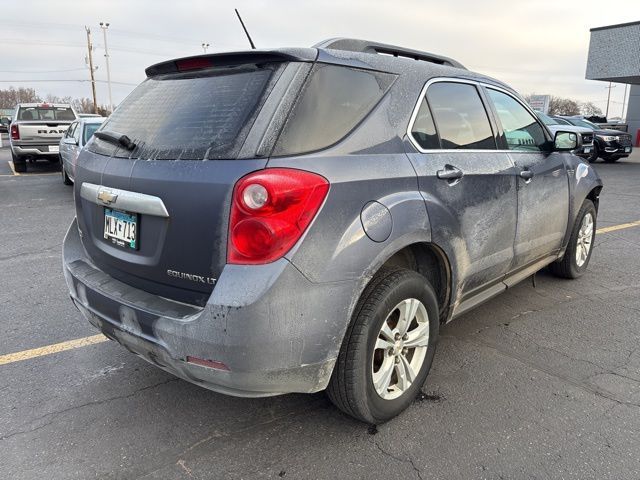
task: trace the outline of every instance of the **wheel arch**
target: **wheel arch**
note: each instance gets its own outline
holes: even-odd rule
[[[421,274],[429,281],[437,296],[441,323],[445,322],[449,317],[452,294],[453,279],[451,263],[444,250],[434,243],[422,241],[407,244],[387,255],[374,271],[372,277],[382,268],[392,266],[406,268]]]

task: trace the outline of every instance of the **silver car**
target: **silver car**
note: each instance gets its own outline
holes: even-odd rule
[[[65,185],[72,185],[74,181],[78,155],[83,147],[87,143],[94,133],[106,119],[105,117],[88,117],[84,118],[80,118],[69,126],[68,130],[60,140],[59,151],[62,178]]]

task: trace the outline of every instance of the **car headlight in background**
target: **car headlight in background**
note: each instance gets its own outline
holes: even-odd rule
[[[620,137],[616,136],[599,136],[601,139],[607,142],[618,141]]]

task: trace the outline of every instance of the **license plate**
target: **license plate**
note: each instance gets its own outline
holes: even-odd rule
[[[591,148],[589,147],[585,147],[584,149],[584,153],[589,153],[591,152]]]
[[[625,153],[630,153],[631,151],[631,147],[625,147]]]
[[[49,152],[55,153],[59,153],[59,146],[57,145],[53,146],[49,146]]]
[[[104,213],[104,238],[117,246],[129,249],[137,249],[138,244],[137,239],[137,215],[132,213],[105,208]]]

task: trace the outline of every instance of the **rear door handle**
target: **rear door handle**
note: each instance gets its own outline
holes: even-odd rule
[[[524,169],[519,172],[519,176],[525,180],[526,181],[528,181],[532,179],[534,175],[534,171],[528,169]]]
[[[463,177],[463,171],[454,166],[450,165],[445,165],[445,168],[436,172],[437,178],[441,179],[452,180],[457,180]]]

